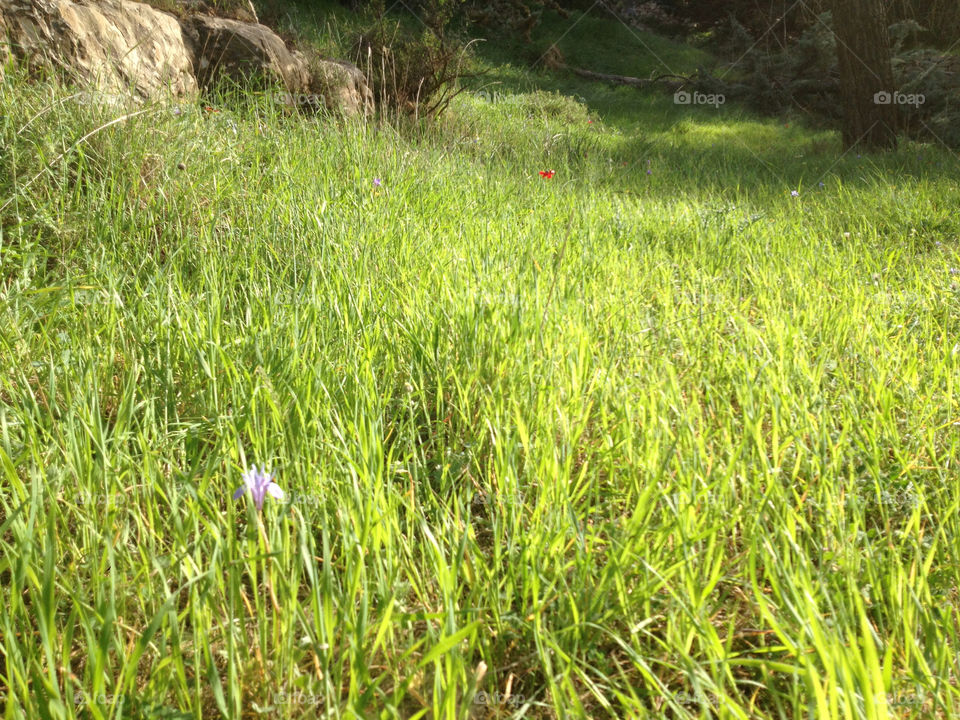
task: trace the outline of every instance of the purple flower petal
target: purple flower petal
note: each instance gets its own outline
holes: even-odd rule
[[[252,495],[258,511],[261,510],[267,493],[276,498],[283,499],[284,495],[282,490],[273,480],[273,476],[264,470],[257,470],[255,465],[243,474],[244,486],[237,490],[233,497],[237,499],[249,490]]]

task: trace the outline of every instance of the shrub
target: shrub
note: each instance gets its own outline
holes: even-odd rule
[[[921,48],[899,53],[894,60],[894,70],[899,90],[905,94],[912,94],[923,98],[923,104],[906,110],[902,115],[905,132],[913,137],[942,142],[951,147],[960,148],[960,57],[927,48]]]
[[[729,21],[733,20],[745,28],[762,47],[769,49],[776,45],[784,46],[817,23],[820,15],[829,10],[829,0],[807,0],[801,4],[790,0],[773,0],[761,3],[754,0],[731,0],[721,3],[711,0],[657,0],[657,4],[667,13],[683,20],[699,31],[707,30],[722,33],[729,28]],[[929,45],[946,48],[960,40],[960,4],[953,0],[891,0],[887,4],[888,22],[893,23],[914,21],[924,28],[920,40]]]
[[[698,77],[698,89],[707,92],[719,92],[766,114],[779,114],[792,109],[797,109],[828,122],[839,120],[842,107],[839,78],[830,13],[823,13],[818,20],[785,46],[769,49],[756,45],[751,32],[732,17],[724,34],[724,53],[740,59],[728,74],[736,80],[723,79],[701,71]],[[960,146],[960,58],[929,48],[916,47],[922,29],[915,21],[894,23],[890,28],[894,54],[893,63],[896,88],[900,93],[924,96],[921,105],[901,107],[902,130],[909,136],[920,139],[939,140],[954,147]]]
[[[447,39],[445,33],[426,28],[418,33],[412,33],[399,22],[389,24],[381,16],[372,28],[360,34],[354,48],[360,67],[364,70],[379,106],[383,109],[410,115],[434,117],[442,113],[459,91],[457,81],[468,74],[464,71],[470,66],[467,47]]]
[[[466,14],[470,21],[477,24],[500,29],[505,29],[518,35],[528,43],[531,39],[531,32],[539,23],[544,10],[549,9],[559,13],[564,17],[568,16],[567,7],[575,7],[583,3],[569,2],[559,3],[555,0],[543,0],[539,2],[531,2],[531,0],[469,0],[465,5]],[[590,2],[578,9],[589,10]]]

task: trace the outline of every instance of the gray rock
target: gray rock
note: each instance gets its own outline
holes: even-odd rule
[[[11,55],[33,69],[58,69],[85,86],[87,101],[120,106],[124,98],[155,99],[170,95],[188,95],[228,77],[248,87],[253,82],[260,88],[281,86],[289,96],[319,98],[326,107],[340,110],[348,116],[372,114],[374,97],[361,70],[349,63],[332,60],[316,61],[311,65],[301,53],[290,50],[279,36],[263,24],[196,13],[180,18],[133,0],[0,0],[0,75],[5,59]],[[241,8],[241,16],[256,19],[250,8]]]
[[[193,15],[181,21],[184,33],[187,38],[196,77],[201,87],[206,87],[225,77],[244,83],[257,82],[264,84],[278,83],[291,92],[304,92],[309,84],[309,72],[303,59],[287,49],[282,39],[266,26],[225,18],[202,15]]]
[[[348,116],[371,116],[374,108],[374,96],[362,71],[351,63],[335,60],[320,60],[314,69],[312,80],[312,88],[325,99],[326,106],[331,109],[338,109]]]
[[[0,21],[11,53],[35,69],[41,67],[61,69],[74,78],[104,92],[117,93],[131,91],[142,99],[167,92],[177,95],[193,92],[197,87],[182,30],[176,18],[144,4],[125,0],[76,0],[33,0],[29,2],[0,0]]]

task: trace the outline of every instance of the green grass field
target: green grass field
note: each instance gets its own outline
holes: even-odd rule
[[[162,104],[105,128],[120,113],[78,104],[69,90],[8,74],[0,86],[0,538],[0,714],[6,720],[88,718],[960,718],[960,234],[958,157],[941,147],[908,144],[885,156],[842,154],[836,133],[751,116],[733,107],[687,108],[668,97],[501,67],[502,88],[485,95],[463,93],[440,123],[419,129],[284,116],[263,97],[231,98],[219,113]],[[270,467],[287,500],[230,499],[251,464]]]

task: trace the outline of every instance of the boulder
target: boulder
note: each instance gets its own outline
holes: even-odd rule
[[[8,53],[33,69],[58,69],[88,87],[87,101],[122,106],[129,95],[145,100],[171,95],[191,94],[225,77],[247,86],[257,82],[257,89],[278,85],[287,91],[281,96],[296,105],[325,106],[351,116],[372,114],[374,98],[363,73],[353,64],[332,60],[309,61],[299,52],[291,51],[277,34],[262,24],[206,14],[204,0],[197,0],[192,13],[178,18],[144,3],[127,0],[0,0],[0,78]],[[249,16],[249,0],[236,0],[242,16]]]
[[[345,61],[329,60],[319,60],[313,69],[311,86],[314,91],[322,96],[328,109],[338,109],[348,116],[370,116],[374,111],[374,96],[362,71],[354,65]]]
[[[7,38],[7,31],[4,22],[4,18],[1,12],[0,15],[0,79],[3,79],[6,65],[9,61],[10,55]]]
[[[257,14],[251,0],[230,0],[226,2],[220,0],[215,7],[205,0],[179,0],[176,10],[181,15],[199,14],[214,15],[251,23],[260,23]]]
[[[191,60],[180,24],[172,15],[157,10],[145,4],[126,0],[0,0],[0,24],[10,52],[34,69],[42,67],[60,69],[76,80],[91,84],[100,91],[116,93],[131,91],[144,99],[164,93],[183,94],[197,90]]]
[[[232,19],[205,15],[193,15],[181,21],[191,52],[196,79],[203,88],[225,77],[247,85],[252,81],[261,85],[278,84],[295,93],[305,92],[310,82],[309,70],[303,58],[287,49],[282,39],[266,26]]]

